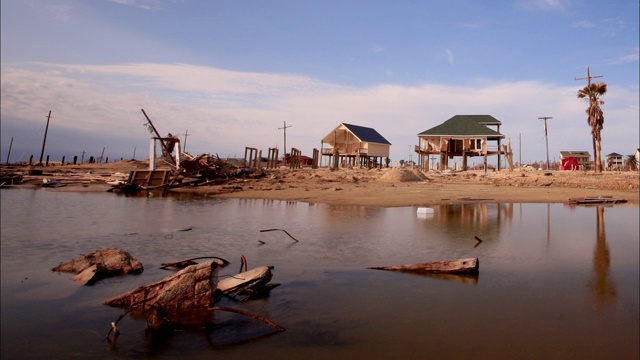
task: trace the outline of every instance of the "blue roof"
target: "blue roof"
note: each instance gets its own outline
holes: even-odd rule
[[[342,123],[345,127],[355,135],[360,141],[364,142],[377,143],[391,145],[391,143],[385,139],[382,135],[378,133],[375,129],[351,124]]]

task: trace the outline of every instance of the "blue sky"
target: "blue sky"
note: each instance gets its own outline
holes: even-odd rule
[[[45,0],[2,0],[1,5],[1,136],[0,161],[5,162],[12,137],[11,161],[26,161],[30,155],[40,156],[48,111],[52,111],[45,152],[54,161],[78,155],[99,157],[103,149],[109,159],[149,157],[149,134],[144,126],[143,108],[162,134],[188,135],[185,150],[195,155],[204,153],[242,157],[246,146],[267,152],[269,147],[283,148],[283,124],[287,125],[287,147],[296,147],[308,156],[324,136],[342,122],[375,128],[392,143],[391,160],[407,160],[418,134],[458,114],[490,114],[503,122],[501,132],[511,139],[516,159],[526,162],[546,159],[543,123],[538,117],[553,116],[549,123],[549,151],[552,162],[561,150],[593,150],[585,112],[586,104],[576,98],[577,91],[587,83],[573,78],[586,76],[586,65],[608,85],[604,109],[603,153],[631,154],[639,146],[639,6],[637,1],[549,0],[480,1],[436,0],[402,1],[297,1]]]

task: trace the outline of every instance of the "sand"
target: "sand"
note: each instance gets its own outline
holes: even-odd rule
[[[606,196],[625,199],[635,206],[639,204],[639,172],[604,172],[600,174],[589,172],[520,170],[482,171],[434,171],[424,172],[416,169],[402,168],[369,169],[345,168],[334,170],[327,168],[313,169],[309,168],[291,169],[282,167],[278,169],[263,169],[264,176],[257,178],[235,177],[223,184],[208,186],[194,186],[178,188],[171,191],[195,193],[209,197],[265,199],[349,205],[399,207],[486,202],[561,203],[566,202],[571,198]],[[71,181],[64,187],[50,189],[57,191],[105,191],[111,187],[105,181],[126,178],[130,170],[148,170],[147,162],[130,160],[105,164],[52,166],[42,168],[43,176],[24,176],[26,183],[41,184],[44,179],[54,180],[83,179],[75,184]],[[4,166],[0,169],[4,172],[27,172],[27,167]]]

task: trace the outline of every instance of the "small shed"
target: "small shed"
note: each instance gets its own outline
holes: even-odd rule
[[[620,154],[614,152],[609,154],[605,156],[605,161],[608,170],[619,170],[623,169],[624,165],[624,156]]]
[[[381,167],[383,158],[389,158],[391,143],[385,139],[382,135],[372,128],[344,123],[342,123],[321,139],[321,145],[322,157],[326,156],[333,160],[333,167],[338,167],[340,163],[347,163],[351,165],[364,165],[370,167],[377,165]]]
[[[562,165],[563,159],[567,159],[571,157],[575,158],[580,169],[585,170],[590,168],[593,164],[590,157],[590,153],[587,151],[560,151],[560,161]]]
[[[448,159],[457,156],[463,156],[463,170],[467,169],[467,157],[483,156],[486,165],[487,156],[498,155],[498,169],[500,169],[500,154],[506,154],[506,150],[501,149],[501,141],[505,136],[499,133],[499,129],[502,123],[491,115],[456,115],[441,124],[418,134],[419,145],[414,149],[419,156],[419,165],[426,169],[428,165],[429,155],[440,155],[440,170],[448,169]],[[496,130],[490,128],[489,126],[495,126]]]

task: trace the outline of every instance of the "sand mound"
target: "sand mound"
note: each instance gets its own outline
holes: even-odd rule
[[[378,179],[383,182],[400,182],[423,181],[427,177],[419,171],[414,169],[400,168],[391,168]]]

